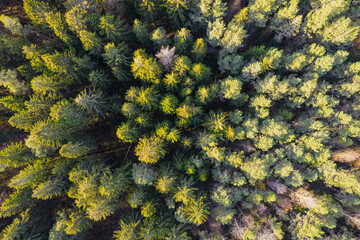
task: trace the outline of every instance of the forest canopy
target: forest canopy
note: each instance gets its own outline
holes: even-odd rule
[[[0,238],[9,240],[38,239],[61,240],[134,240],[138,239],[263,240],[284,239],[305,240],[360,239],[360,0],[58,0],[4,0],[0,5]]]

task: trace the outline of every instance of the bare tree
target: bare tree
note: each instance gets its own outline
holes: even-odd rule
[[[159,52],[155,55],[159,60],[159,61],[167,71],[169,71],[175,60],[178,56],[179,55],[175,55],[175,47],[174,47],[170,49],[169,46],[165,47],[162,46]]]

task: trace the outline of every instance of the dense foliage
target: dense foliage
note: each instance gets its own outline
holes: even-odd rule
[[[20,1],[3,1],[0,16],[0,239],[119,239],[256,239],[359,239],[360,221],[360,50],[360,2],[356,0],[125,0],[24,0]]]

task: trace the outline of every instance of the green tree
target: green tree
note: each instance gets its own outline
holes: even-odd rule
[[[158,1],[156,0],[140,0],[138,1],[137,1],[139,5],[139,13],[144,17],[146,21],[151,22],[155,19],[159,11],[159,7],[160,5]]]
[[[59,154],[64,157],[69,158],[78,158],[84,156],[86,156],[90,151],[94,149],[95,145],[93,140],[91,139],[85,139],[81,141],[79,141],[69,142],[63,145],[62,146],[59,151]]]
[[[221,18],[217,18],[214,22],[209,21],[208,23],[207,30],[207,35],[209,39],[209,43],[213,46],[219,46],[222,38],[226,29],[225,24]]]
[[[125,142],[131,142],[129,143],[136,141],[136,140],[139,136],[139,133],[138,128],[137,128],[130,122],[125,122],[127,123],[122,123],[118,128],[116,134],[119,139]]]
[[[104,116],[111,111],[111,107],[107,104],[107,100],[102,92],[95,90],[85,90],[78,94],[78,95],[75,99],[76,104],[82,109],[89,114]]]
[[[241,91],[243,83],[239,80],[230,76],[229,77],[221,81],[221,92],[226,99],[238,100],[243,97],[242,96]]]
[[[178,106],[178,102],[179,102],[175,95],[166,95],[160,102],[160,108],[163,112],[167,114],[171,114],[175,113],[175,111]]]
[[[32,197],[35,198],[45,200],[53,198],[59,196],[65,192],[65,190],[67,183],[64,181],[60,179],[56,179],[54,180],[49,180],[45,182],[40,183],[33,191]]]
[[[166,45],[168,41],[167,42],[166,31],[163,27],[159,27],[153,30],[155,31],[152,32],[150,37],[151,39],[158,47]]]
[[[350,18],[342,17],[341,18],[334,21],[330,24],[325,25],[324,30],[320,32],[319,32],[321,37],[324,42],[329,42],[336,45],[349,45],[353,42],[352,41],[356,39],[360,30],[358,26],[352,24],[352,20]]]
[[[247,37],[246,30],[244,29],[244,25],[238,24],[234,22],[230,22],[227,26],[223,36],[220,41],[220,45],[222,46],[224,50],[230,53],[234,53],[237,49],[241,47],[242,45],[243,40]]]
[[[159,95],[158,96],[158,91],[156,91],[154,87],[149,87],[147,88],[143,87],[139,89],[137,94],[136,101],[141,108],[145,110],[152,110],[156,108],[157,106]]]
[[[275,12],[279,5],[279,3],[275,0],[269,0],[271,1],[263,0],[250,0],[248,7],[249,19],[252,22],[258,27],[265,27],[267,22],[270,15]]]
[[[166,0],[165,4],[166,10],[170,20],[173,25],[174,29],[177,29],[181,27],[185,22],[191,2],[188,0]]]
[[[122,43],[120,42],[127,38],[130,31],[129,29],[119,17],[115,19],[113,15],[106,15],[100,18],[100,26],[99,24],[100,30],[100,34],[106,37],[106,39],[113,43],[118,44]]]
[[[3,69],[3,70],[0,71],[0,85],[5,87],[8,88],[11,93],[15,95],[25,95],[29,91],[29,87],[23,81],[19,81],[18,78],[17,71],[8,69],[8,70]]]
[[[11,224],[9,224],[6,228],[1,231],[0,236],[1,238],[6,239],[19,239],[26,236],[27,231],[31,228],[32,222],[30,218],[29,209],[21,213],[20,216],[14,219]]]
[[[204,125],[211,131],[219,133],[225,130],[227,124],[226,123],[226,117],[225,113],[220,110],[216,112],[212,111],[211,110],[206,120]]]
[[[14,18],[4,15],[0,15],[0,22],[2,22],[7,29],[10,30],[13,35],[22,35],[22,33],[23,27],[18,18]]]
[[[30,19],[34,24],[45,24],[46,22],[46,13],[51,11],[51,9],[48,3],[37,0],[24,0],[24,8],[25,12]]]
[[[147,137],[141,138],[140,137],[139,142],[135,149],[135,155],[139,157],[139,161],[141,161],[147,163],[153,164],[157,163],[160,159],[164,157],[166,152],[164,148],[165,148],[165,144],[164,144],[163,140],[158,137],[154,136],[148,138]]]
[[[117,240],[128,240],[135,239],[137,236],[136,231],[139,225],[140,221],[134,221],[127,223],[125,222],[121,219],[119,223],[120,229],[121,230],[116,230],[114,233],[114,238]]]
[[[186,54],[193,43],[193,38],[190,30],[189,30],[185,28],[182,28],[176,32],[174,38],[174,45],[177,51],[181,54]]]
[[[189,73],[191,77],[192,76],[195,79],[197,83],[200,82],[207,81],[209,80],[211,75],[211,71],[210,67],[207,66],[201,63],[196,63],[195,65],[194,63]]]
[[[28,188],[23,188],[25,189],[17,189],[16,191],[9,195],[9,199],[8,197],[4,202],[2,202],[0,209],[0,216],[3,217],[8,217],[16,214],[21,212],[30,207],[34,206],[34,203],[31,198],[32,191]]]
[[[148,46],[150,43],[148,33],[148,31],[145,24],[143,24],[140,20],[136,19],[134,21],[133,28],[133,32],[134,32],[136,37],[138,41],[146,46]]]
[[[162,68],[160,64],[153,58],[150,57],[146,54],[144,49],[139,49],[134,52],[134,56],[133,61],[131,64],[131,70],[133,74],[134,77],[146,82],[160,83],[159,79],[162,74]]]
[[[71,44],[73,40],[73,37],[69,34],[68,27],[64,19],[62,14],[59,12],[51,12],[51,11],[45,13],[45,19],[50,28],[54,31],[55,35],[60,38],[63,42],[67,44]]]
[[[144,163],[141,163],[137,164],[133,164],[132,175],[132,177],[134,181],[137,185],[152,185],[153,183],[156,179],[157,175],[153,168],[148,165],[149,164]]]
[[[87,29],[87,17],[89,13],[89,2],[83,2],[74,6],[69,10],[65,13],[65,19],[71,31],[75,32],[76,33],[80,32],[82,30],[86,31]]]
[[[193,60],[196,62],[202,62],[204,59],[206,55],[207,51],[207,45],[204,40],[203,38],[198,38],[194,44],[193,43],[193,48],[191,52],[192,52],[193,56]]]
[[[202,196],[201,196],[196,199],[195,198],[191,198],[189,202],[185,205],[184,211],[186,215],[186,218],[189,222],[194,224],[198,226],[205,222],[210,212],[209,213],[209,208],[207,204],[205,201],[206,197]]]
[[[102,55],[107,64],[111,69],[115,77],[121,81],[126,81],[129,77],[127,73],[128,69],[128,67],[130,64],[130,55],[128,46],[126,44],[122,43],[116,46],[114,43],[109,43],[104,47],[105,53]]]
[[[18,167],[27,164],[33,160],[33,157],[31,153],[30,149],[25,146],[24,146],[22,142],[14,142],[3,148],[0,152],[0,163],[11,167]]]
[[[95,55],[99,55],[102,49],[102,46],[101,39],[96,36],[96,34],[85,30],[81,30],[80,32],[79,30],[79,36],[85,50],[89,51],[91,54]]]

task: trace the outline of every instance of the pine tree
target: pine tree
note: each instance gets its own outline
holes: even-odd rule
[[[209,39],[209,43],[214,47],[219,46],[221,39],[223,36],[226,29],[225,25],[222,19],[220,18],[219,18],[212,22],[210,21],[208,22],[207,31],[207,35]]]
[[[204,59],[206,55],[207,51],[207,45],[204,40],[203,38],[198,38],[194,44],[193,43],[193,48],[191,52],[192,52],[193,56],[193,60],[196,62],[202,62]]]
[[[114,238],[117,240],[128,240],[135,239],[137,236],[136,231],[140,222],[141,221],[133,221],[129,223],[124,222],[122,219],[119,221],[120,230],[116,230],[114,233]]]
[[[160,102],[160,108],[163,112],[167,114],[171,114],[175,113],[175,111],[178,106],[178,102],[179,102],[175,95],[166,95]]]
[[[220,69],[221,73],[230,72],[231,75],[235,76],[240,74],[244,63],[244,59],[241,55],[233,54],[228,54],[227,51],[221,51],[219,55],[218,66],[219,64],[219,71]]]
[[[67,219],[64,220],[63,227],[64,231],[69,235],[74,235],[85,231],[91,228],[92,222],[87,218],[86,217],[84,212],[78,209],[72,209],[68,215]]]
[[[133,181],[134,179],[135,184],[140,185],[152,185],[153,183],[156,179],[156,173],[153,169],[153,168],[148,165],[149,164],[142,163],[138,163],[140,164],[133,164],[132,175]]]
[[[321,37],[324,42],[329,42],[333,44],[340,45],[350,45],[352,41],[356,39],[360,30],[358,26],[350,24],[353,22],[350,18],[341,17],[343,18],[338,19],[330,24],[327,24],[324,28],[324,30],[320,32]]]
[[[53,77],[44,74],[36,77],[31,80],[31,87],[34,92],[38,94],[41,94],[58,93],[65,88],[68,83],[69,85],[69,83],[57,80]]]
[[[193,38],[190,30],[189,30],[185,28],[182,28],[176,32],[174,38],[174,45],[177,51],[181,54],[186,54],[193,43]]]
[[[7,29],[10,30],[13,35],[22,35],[22,33],[23,27],[18,18],[14,18],[4,15],[0,15],[0,22],[2,22]]]
[[[90,71],[89,77],[89,81],[93,84],[98,88],[101,90],[103,90],[110,86],[111,85],[113,81],[112,80],[104,71],[100,70],[95,70],[91,72]]]
[[[45,17],[46,19],[46,13],[51,11],[51,9],[48,3],[37,0],[24,0],[24,9],[27,15],[31,20],[34,24],[45,24],[46,22]]]
[[[95,55],[99,55],[101,52],[102,48],[101,39],[96,36],[96,34],[85,30],[81,30],[80,32],[79,30],[79,36],[85,50],[89,51],[91,54]]]
[[[107,100],[105,97],[102,92],[94,90],[83,90],[75,99],[76,104],[86,112],[90,114],[95,115],[104,116],[111,111],[111,107],[107,104]]]
[[[249,11],[249,20],[253,22],[258,27],[265,27],[268,20],[269,15],[270,15],[275,12],[279,5],[276,0],[269,0],[271,1],[263,0],[251,0],[249,3],[248,7]]]
[[[71,133],[71,129],[64,129],[62,125],[53,122],[48,120],[40,121],[36,123],[30,131],[30,135],[28,137],[25,141],[26,146],[33,149],[37,149],[43,147],[59,147],[69,138]]]
[[[44,161],[37,161],[32,164],[34,165],[29,165],[25,168],[20,171],[19,174],[12,178],[10,182],[9,186],[16,189],[33,188],[35,188],[37,185],[46,180],[46,176],[48,173],[46,167],[46,162]]]
[[[229,77],[221,81],[221,92],[226,99],[239,100],[242,96],[241,92],[242,86],[243,85],[241,81],[237,79],[230,76]]]
[[[143,87],[138,90],[137,98],[136,96],[136,101],[140,107],[144,110],[152,110],[156,108],[158,102],[158,98],[159,96],[158,91],[156,91],[154,87],[150,87],[146,88]]]
[[[78,33],[82,30],[86,31],[87,29],[87,24],[86,26],[88,11],[89,13],[89,7],[88,2],[83,2],[74,6],[68,11],[65,14],[65,18],[68,25],[71,31],[75,32],[73,33]]]
[[[51,11],[45,13],[45,19],[50,28],[54,31],[55,35],[59,37],[64,43],[69,44],[73,41],[73,37],[69,34],[68,27],[63,17],[60,12],[51,12]]]
[[[4,69],[0,71],[0,85],[5,87],[8,88],[11,93],[15,95],[25,95],[29,91],[29,87],[23,82],[18,80],[17,75],[17,71],[8,69],[9,70],[6,70]]]
[[[166,34],[166,30],[162,27],[159,27],[155,29],[154,30],[151,34],[150,38],[155,44],[158,47],[167,45],[168,42]]]
[[[18,97],[10,95],[9,96],[5,96],[1,98],[0,99],[0,104],[2,104],[5,108],[10,110],[11,111],[15,112],[19,112],[23,110],[25,110],[25,106],[24,101],[25,99],[22,97]]]
[[[100,34],[106,36],[106,39],[113,43],[118,44],[125,40],[127,38],[130,31],[126,25],[124,23],[119,17],[115,19],[113,15],[107,15],[100,18]]]
[[[181,77],[185,76],[185,75],[191,68],[192,63],[190,59],[188,57],[184,56],[179,56],[175,61],[172,70]]]
[[[156,0],[138,0],[139,8],[139,14],[143,16],[147,22],[153,22],[156,17],[157,16],[160,9],[158,8],[161,6],[159,2]]]
[[[127,69],[130,64],[129,49],[127,45],[123,43],[122,43],[117,46],[116,47],[114,43],[109,43],[104,47],[105,51],[106,52],[102,55],[104,59],[113,72],[113,73],[118,80],[123,81],[129,80],[128,79]]]
[[[31,189],[26,188],[24,189],[19,189],[14,192],[3,202],[2,203],[0,209],[0,216],[3,217],[8,217],[16,214],[21,212],[26,209],[34,205],[34,203],[32,199],[31,198],[31,193],[32,193]]]
[[[231,22],[226,28],[224,32],[224,36],[221,38],[220,43],[224,50],[230,53],[234,53],[237,49],[241,47],[242,45],[243,40],[247,37],[246,30],[244,29],[244,25],[238,24],[234,22]]]
[[[63,145],[62,146],[59,151],[59,154],[64,157],[69,158],[78,158],[84,156],[85,156],[94,149],[95,145],[93,140],[91,139],[85,139],[81,141],[71,142],[68,143]]]
[[[137,128],[130,122],[125,122],[127,123],[122,123],[118,128],[116,134],[118,138],[122,141],[127,142],[131,142],[129,143],[135,142],[138,137],[139,137],[139,133],[138,128]]]
[[[188,0],[166,0],[165,5],[169,18],[175,29],[180,28],[184,23],[185,22],[190,5],[191,2]]]
[[[136,37],[138,41],[146,46],[149,46],[150,42],[149,36],[148,35],[148,31],[145,24],[143,24],[140,20],[136,19],[135,18],[133,26],[133,30],[132,30],[135,34]]]
[[[153,137],[145,138],[147,137],[141,138],[139,139],[139,143],[135,149],[135,155],[139,157],[139,161],[141,161],[147,163],[154,164],[160,160],[162,158],[163,158],[166,152],[164,148],[165,146],[163,140],[155,136],[151,136]]]
[[[218,133],[223,131],[224,129],[225,131],[226,123],[226,118],[225,113],[219,110],[219,111],[216,112],[212,111],[211,110],[206,120],[204,125],[211,131],[216,132]]]
[[[159,83],[159,79],[162,73],[162,68],[160,64],[153,58],[150,57],[146,54],[144,49],[139,49],[134,52],[134,57],[133,61],[131,65],[131,70],[134,76],[134,77],[138,78],[143,81],[148,82],[152,82],[156,84]]]
[[[200,82],[205,82],[209,80],[211,75],[211,71],[210,67],[207,66],[201,63],[195,63],[197,64],[193,64],[193,65],[189,73],[190,73],[190,76],[192,76],[198,84]]]
[[[66,182],[60,179],[55,179],[53,180],[49,180],[45,182],[43,182],[37,185],[37,186],[33,191],[32,197],[35,198],[45,200],[53,198],[59,196],[65,192],[65,189],[67,185]]]
[[[205,202],[204,204],[205,196],[201,196],[196,199],[192,198],[185,206],[184,210],[187,216],[186,217],[189,222],[194,224],[198,226],[205,222],[209,213],[209,208]]]
[[[30,227],[31,229],[32,222],[30,219],[29,209],[25,210],[27,211],[21,213],[20,216],[14,219],[11,224],[9,224],[6,228],[1,231],[0,236],[3,239],[20,239],[25,236],[25,235],[29,229]]]
[[[30,149],[25,146],[24,146],[22,142],[13,142],[7,146],[0,151],[0,164],[3,164],[10,167],[17,167],[25,165],[32,161],[33,159]]]
[[[223,18],[226,14],[227,7],[225,3],[221,0],[201,0],[197,2],[196,6],[191,8],[191,12],[189,15],[192,22],[192,26],[195,28],[206,28],[207,22],[212,21],[213,21],[218,18]]]

